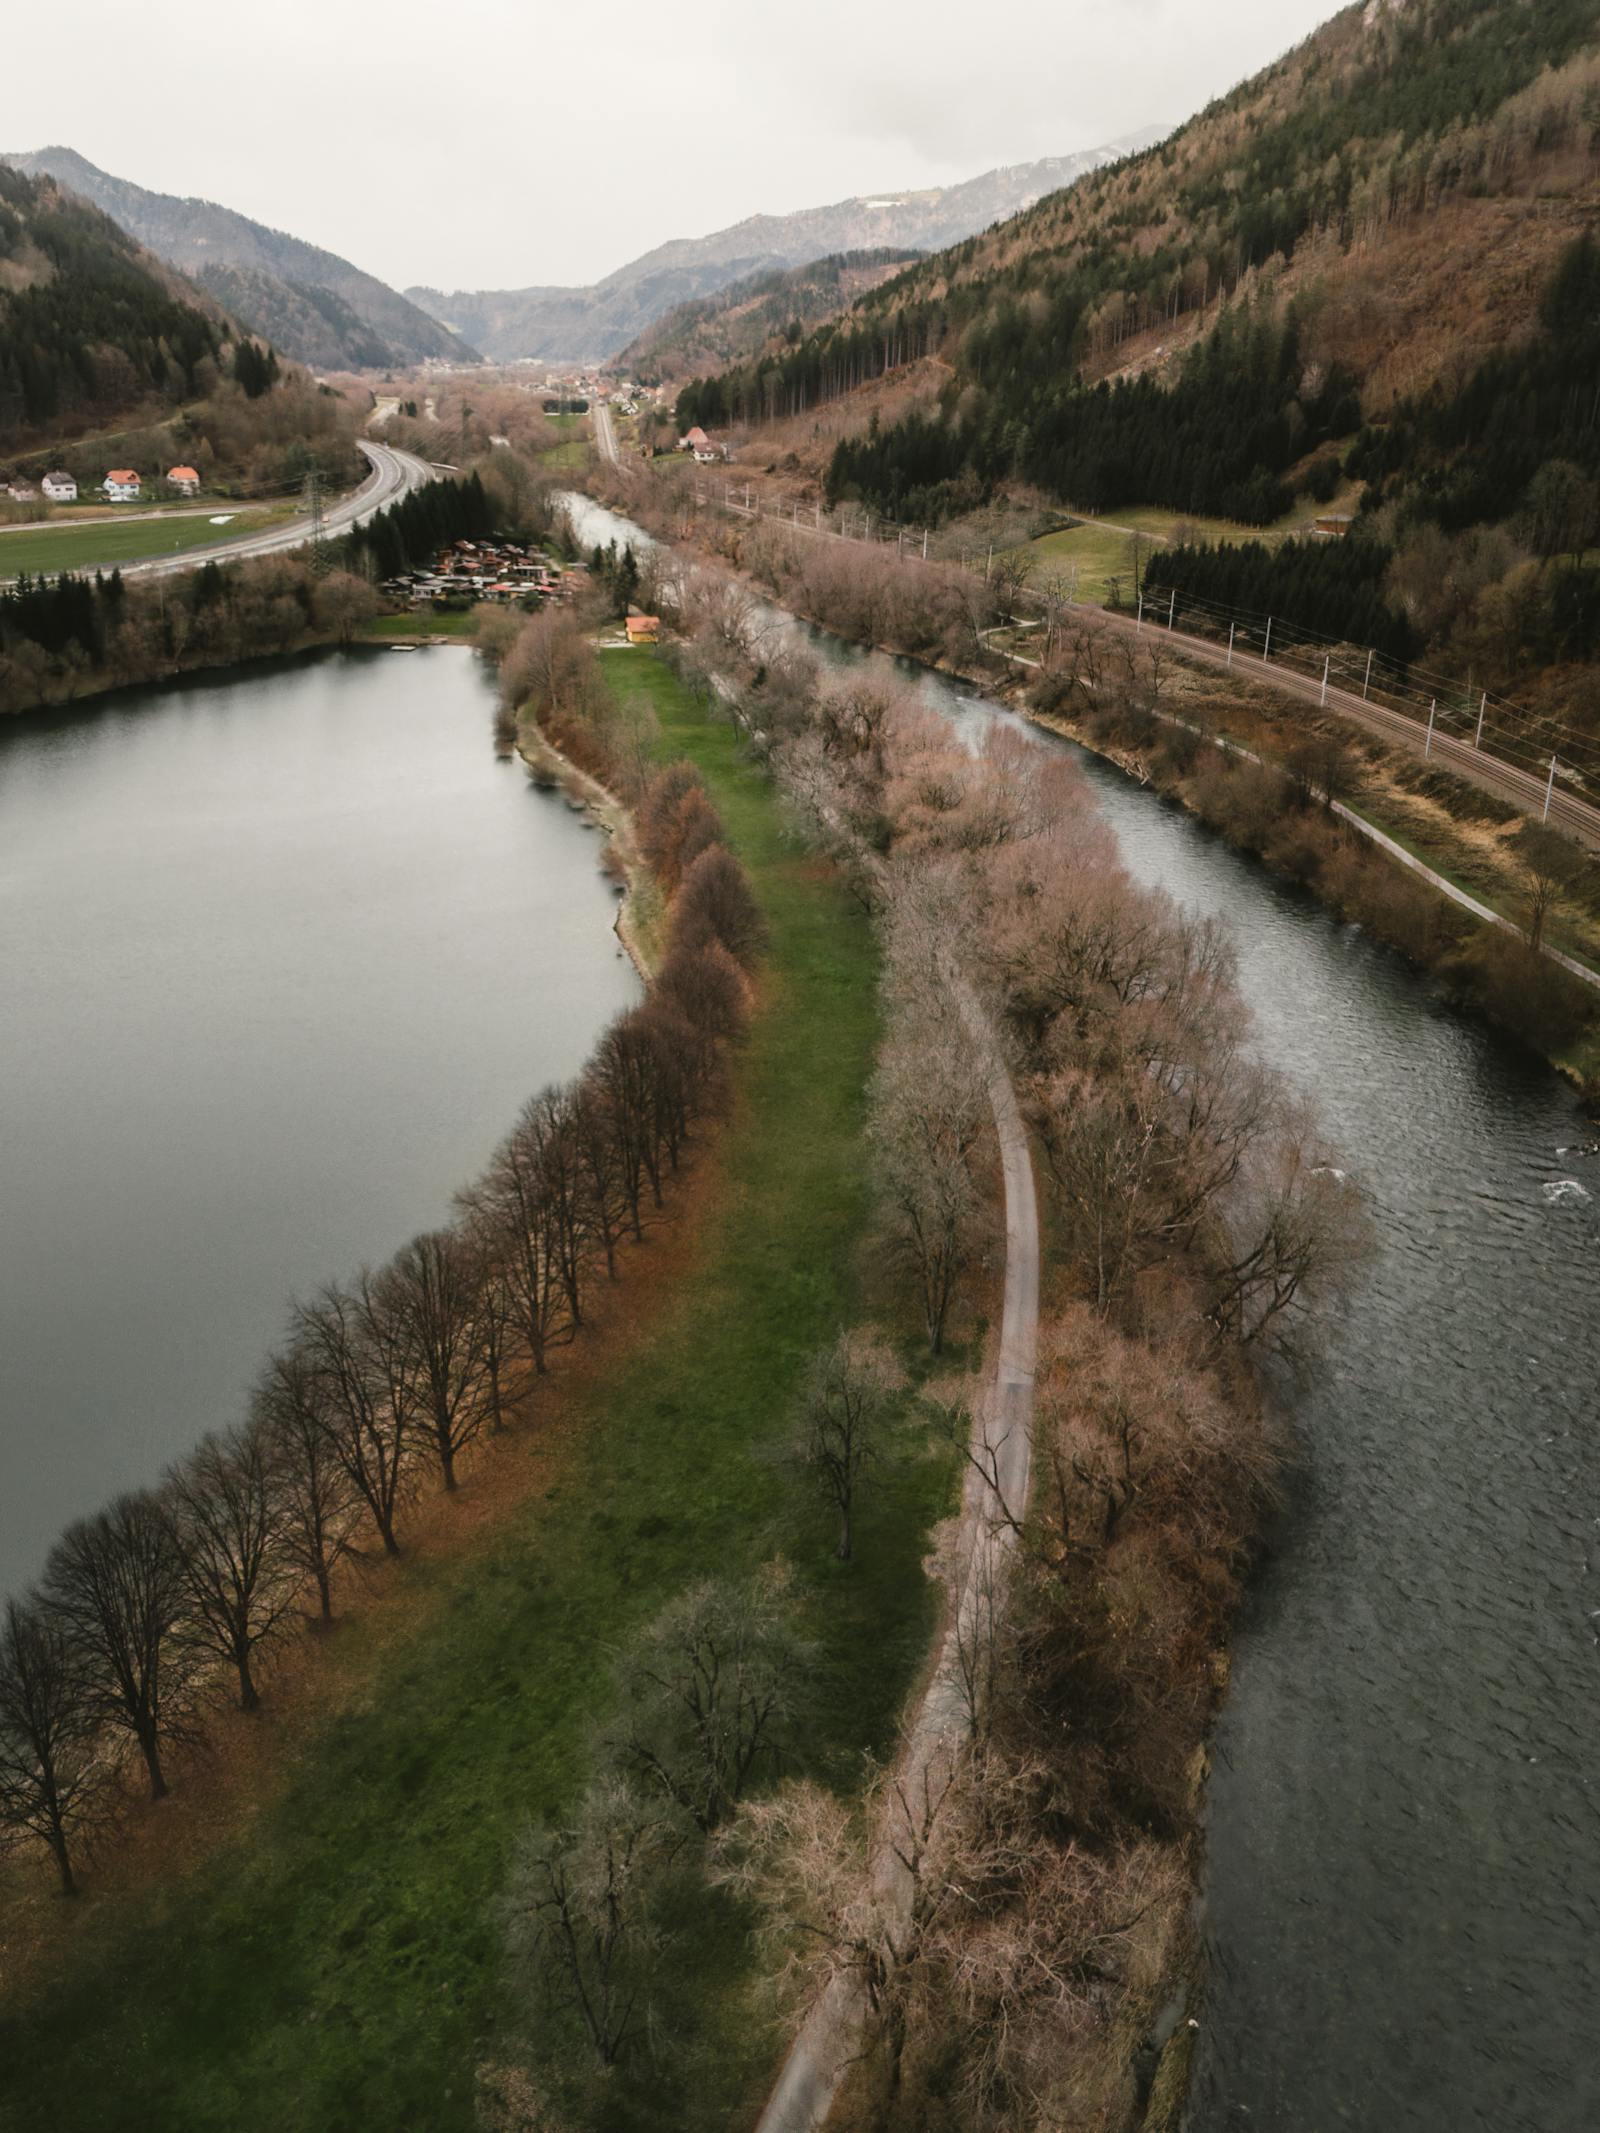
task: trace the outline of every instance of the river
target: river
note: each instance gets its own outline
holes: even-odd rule
[[[240,1419],[257,1366],[281,1332],[290,1295],[384,1258],[413,1233],[441,1222],[531,1093],[580,1067],[605,1021],[636,997],[636,980],[610,932],[616,899],[597,871],[597,839],[557,795],[536,791],[519,762],[496,759],[490,682],[465,649],[396,654],[369,648],[121,695],[101,705],[0,723],[0,1594],[36,1574],[58,1528],[121,1488],[151,1481],[207,1429]]]
[[[1295,1448],[1286,1507],[1235,1642],[1233,1681],[1215,1734],[1204,1915],[1208,1975],[1188,2133],[1591,2133],[1600,2123],[1600,1717],[1600,1163],[1575,1098],[1552,1072],[1444,1004],[1399,958],[1229,849],[1190,816],[1076,750],[1133,875],[1230,924],[1260,1052],[1310,1097],[1374,1208],[1382,1249],[1315,1375],[1288,1403]],[[934,705],[966,723],[1005,714],[935,675],[898,664]],[[832,663],[875,659],[791,621]],[[585,540],[634,537],[625,523],[598,513],[582,522]]]

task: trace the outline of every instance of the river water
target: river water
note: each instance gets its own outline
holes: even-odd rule
[[[1318,1103],[1328,1133],[1372,1201],[1382,1249],[1312,1383],[1289,1402],[1296,1449],[1286,1509],[1235,1644],[1233,1682],[1215,1735],[1204,1913],[1208,1976],[1189,2133],[1593,2133],[1600,2124],[1600,1167],[1574,1097],[1550,1071],[1446,1006],[1400,959],[1226,847],[1196,821],[1077,750],[1133,875],[1230,924],[1261,1053]],[[939,677],[901,666],[934,705],[968,723],[1000,713]],[[637,538],[635,530],[586,506],[584,539]],[[869,657],[791,622],[832,663]]]
[[[367,649],[122,696],[100,707],[0,723],[0,1594],[35,1574],[58,1528],[123,1487],[152,1480],[205,1430],[240,1417],[257,1365],[280,1333],[289,1296],[383,1258],[416,1231],[440,1223],[531,1092],[579,1068],[604,1022],[636,996],[636,979],[609,931],[616,901],[597,871],[597,839],[557,796],[535,791],[520,764],[495,757],[492,687],[464,649],[400,655]]]

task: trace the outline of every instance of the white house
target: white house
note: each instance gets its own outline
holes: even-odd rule
[[[37,493],[31,484],[19,477],[10,482],[6,492],[11,499],[18,502],[30,502],[36,500]]]
[[[42,481],[43,494],[48,501],[60,503],[76,502],[78,496],[78,487],[75,479],[70,473],[63,471],[53,471],[45,474]]]
[[[132,501],[140,499],[141,483],[137,472],[129,469],[109,470],[101,486],[108,501]]]

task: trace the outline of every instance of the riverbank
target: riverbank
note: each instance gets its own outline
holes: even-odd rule
[[[737,517],[704,524],[694,515],[662,529],[660,538],[692,549],[817,626],[983,691],[1041,727],[1097,752],[1123,772],[1152,783],[1268,867],[1371,930],[1445,985],[1453,998],[1526,1045],[1600,1109],[1600,1004],[1588,988],[1544,958],[1534,983],[1516,966],[1517,920],[1504,911],[1513,861],[1486,831],[1481,809],[1460,789],[1456,807],[1441,806],[1435,792],[1457,800],[1458,783],[1396,761],[1372,738],[1356,736],[1381,788],[1379,831],[1410,851],[1411,865],[1379,839],[1361,841],[1371,860],[1369,883],[1325,881],[1310,849],[1317,841],[1303,805],[1291,808],[1288,762],[1265,821],[1259,803],[1243,822],[1228,808],[1207,809],[1189,760],[1145,745],[1159,724],[1151,708],[1117,738],[1107,739],[1100,707],[1118,699],[1111,665],[1118,645],[1108,640],[1065,696],[1078,698],[1071,716],[1053,704],[1040,715],[1038,670],[996,652],[998,670],[979,672],[971,660],[925,640],[913,643],[885,631],[860,628],[832,604],[798,597],[805,583],[780,582],[774,559],[783,543],[805,550],[806,529],[764,524],[754,562],[745,553],[753,529]],[[1254,677],[1234,685],[1210,668],[1188,660],[1152,632],[1151,642],[1166,671],[1186,676],[1185,709],[1226,703],[1237,714],[1214,735],[1226,761],[1232,725],[1244,721],[1257,748],[1266,718],[1244,708],[1260,702],[1291,723],[1290,748],[1320,730],[1339,733],[1338,721],[1319,721]],[[1573,874],[1583,884],[1573,906],[1585,924],[1571,947],[1592,959],[1600,938],[1600,870],[1577,855]],[[886,583],[900,583],[911,611],[927,596],[931,567],[873,554],[874,567]],[[1501,910],[1502,928],[1475,920],[1422,878],[1433,871]],[[621,511],[650,506],[634,484],[615,491]],[[1559,895],[1547,919],[1552,934],[1563,924]],[[1151,705],[1166,685],[1158,674],[1151,683]],[[987,646],[992,632],[962,631]],[[1134,684],[1133,651],[1128,649],[1128,684]]]
[[[22,2124],[228,2123],[229,2129],[366,2120],[471,2126],[473,2070],[519,2019],[500,1979],[495,1901],[516,1832],[569,1812],[588,1771],[618,1644],[689,1582],[789,1558],[827,1695],[802,1752],[807,1767],[832,1775],[890,1740],[894,1713],[925,1652],[936,1601],[920,1567],[928,1530],[951,1502],[952,1462],[913,1436],[897,1447],[873,1507],[873,1550],[845,1575],[818,1543],[827,1517],[773,1456],[789,1429],[791,1392],[805,1357],[854,1314],[865,1200],[858,1145],[863,1090],[876,1032],[876,956],[865,921],[832,871],[789,843],[772,789],[658,663],[628,652],[607,667],[617,693],[647,692],[663,731],[662,749],[696,761],[753,880],[771,932],[771,951],[730,1118],[701,1162],[692,1232],[652,1237],[638,1256],[660,1269],[660,1305],[613,1348],[592,1344],[567,1389],[536,1410],[531,1494],[460,1558],[420,1556],[398,1572],[416,1610],[391,1646],[379,1648],[352,1622],[349,1702],[309,1723],[289,1765],[215,1849],[150,1885],[106,1888],[64,1921],[43,1991],[11,1997],[0,2032],[0,2107]],[[757,2097],[776,2045],[770,2017],[751,1996],[745,1917],[718,1898],[683,1923],[696,1951],[661,2011],[676,2052],[632,2095],[613,2094],[620,2125],[722,2126]],[[641,1292],[631,1270],[617,1310]]]

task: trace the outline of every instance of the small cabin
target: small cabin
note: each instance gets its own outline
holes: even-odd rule
[[[193,496],[198,494],[201,486],[199,472],[189,466],[176,466],[168,470],[166,480],[169,487],[180,495]]]
[[[653,644],[659,641],[660,629],[660,617],[631,614],[624,620],[629,645]]]
[[[136,471],[128,469],[110,470],[105,477],[102,486],[103,492],[108,501],[137,501],[141,495],[141,479]]]

